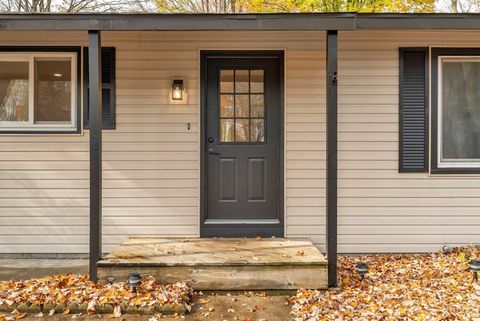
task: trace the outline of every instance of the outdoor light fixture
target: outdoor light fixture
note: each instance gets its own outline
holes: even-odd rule
[[[171,83],[171,96],[172,100],[183,100],[184,88],[184,80],[182,79],[173,79]]]
[[[136,293],[137,292],[137,288],[141,283],[141,277],[139,273],[135,272],[134,273],[130,273],[128,277],[128,281],[127,283],[132,289],[132,293]]]
[[[478,280],[478,276],[477,273],[480,272],[480,261],[478,260],[471,260],[469,263],[469,269],[471,273],[472,271],[473,281],[477,281]]]
[[[368,272],[368,264],[364,262],[357,262],[356,266],[356,270],[359,275],[360,275],[362,280],[366,277],[365,276]]]
[[[64,76],[60,73],[54,73],[53,76],[56,77],[61,77]]]
[[[445,244],[442,248],[442,250],[444,254],[448,254],[452,252],[452,248],[450,246],[446,245]]]

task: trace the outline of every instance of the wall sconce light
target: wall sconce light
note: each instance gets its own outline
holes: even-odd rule
[[[184,79],[178,78],[176,78],[171,80],[171,99],[177,101],[182,101],[184,97],[185,87],[184,83],[185,83]]]

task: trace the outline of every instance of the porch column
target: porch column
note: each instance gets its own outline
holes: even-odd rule
[[[337,275],[336,271],[337,267],[337,138],[338,130],[337,126],[338,114],[337,91],[337,65],[338,43],[338,32],[330,29],[327,33],[327,41],[326,45],[327,57],[327,77],[326,86],[327,90],[326,103],[326,194],[326,238],[328,265],[328,283],[329,287],[335,287],[337,283]]]
[[[89,44],[88,51],[89,85],[89,93],[88,104],[89,108],[90,152],[90,253],[89,251],[90,259],[89,265],[90,279],[97,282],[97,262],[100,260],[102,252],[102,239],[101,234],[102,230],[101,226],[102,218],[102,98],[101,75],[101,36],[100,31],[94,30],[89,30],[88,35]]]

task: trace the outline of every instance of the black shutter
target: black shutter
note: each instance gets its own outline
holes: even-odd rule
[[[428,48],[400,48],[399,95],[399,172],[428,172]]]
[[[115,47],[101,47],[101,54],[102,76],[102,107],[103,129],[115,129]],[[88,118],[89,113],[88,98],[88,90],[89,92],[88,83],[88,49],[86,46],[83,53],[84,69],[84,124],[84,128],[89,129]]]

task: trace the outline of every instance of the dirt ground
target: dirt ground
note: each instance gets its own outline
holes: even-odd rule
[[[192,311],[181,320],[196,321],[204,320],[215,321],[285,321],[292,320],[290,314],[290,307],[285,304],[290,293],[255,293],[251,294],[222,292],[218,293],[205,292],[201,295],[195,295]],[[0,260],[0,280],[36,278],[61,273],[88,273],[88,260],[46,260],[26,259],[24,260]],[[72,320],[81,321],[91,321],[103,319],[114,321],[118,319],[110,319],[109,315],[95,315],[91,316],[79,315],[56,315],[51,317],[45,316],[41,318],[31,315],[21,320],[30,321],[68,321]],[[124,315],[122,321],[147,321],[153,316],[144,316]],[[163,317],[158,317],[159,321],[170,321],[179,320],[179,318]]]

